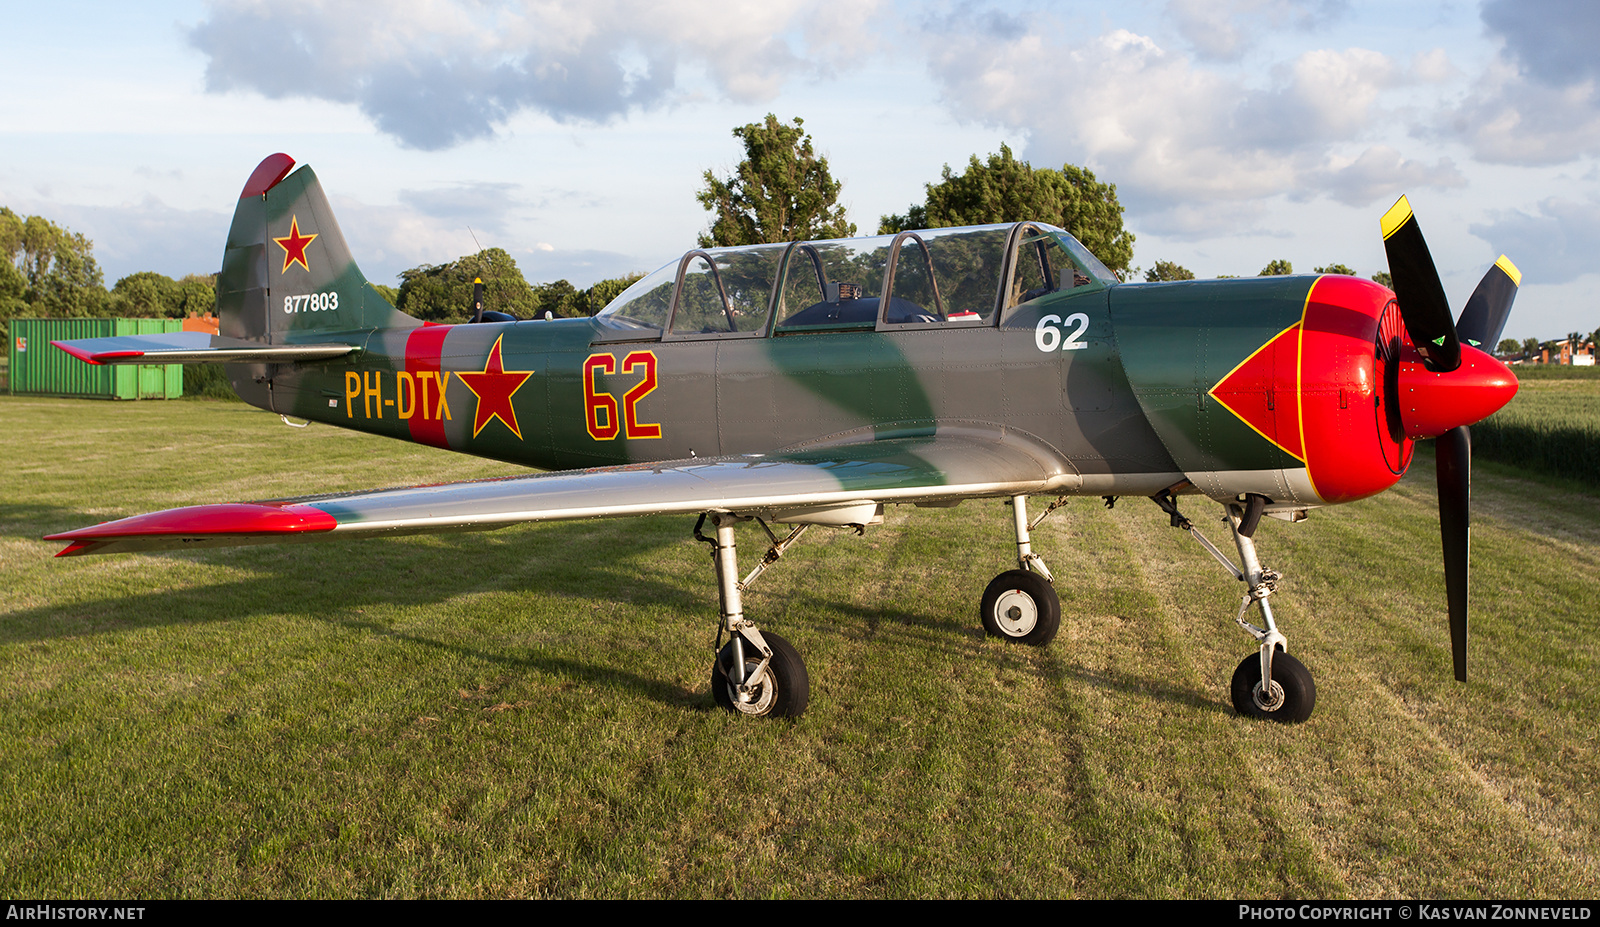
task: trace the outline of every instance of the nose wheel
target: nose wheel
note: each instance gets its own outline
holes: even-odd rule
[[[1247,584],[1235,622],[1259,642],[1259,652],[1245,658],[1235,670],[1230,686],[1231,702],[1241,716],[1284,723],[1303,723],[1313,714],[1317,690],[1308,668],[1287,653],[1287,642],[1276,623],[1269,600],[1282,576],[1261,566],[1253,536],[1268,503],[1261,495],[1251,495],[1243,502],[1225,504],[1225,515],[1240,556],[1241,566],[1236,566],[1179,511],[1169,489],[1150,498],[1170,516],[1172,526],[1185,530],[1236,578]],[[1252,608],[1259,610],[1263,626],[1258,627],[1245,620]]]

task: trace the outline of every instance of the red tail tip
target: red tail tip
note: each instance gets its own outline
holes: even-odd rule
[[[261,161],[252,173],[245,185],[240,198],[263,195],[284,178],[295,165],[295,159],[281,152],[270,155]]]

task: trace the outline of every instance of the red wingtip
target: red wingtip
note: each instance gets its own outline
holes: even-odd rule
[[[268,503],[235,503],[193,506],[141,515],[47,536],[44,540],[61,540],[75,542],[60,555],[79,553],[81,548],[97,542],[151,537],[286,534],[332,530],[338,525],[335,517],[312,506],[301,504],[276,505]]]
[[[99,363],[90,352],[84,351],[61,341],[51,341],[52,345],[81,360],[93,365],[99,365]]]
[[[97,546],[99,542],[88,540],[80,540],[73,543],[67,547],[55,554],[56,557],[62,557],[78,555],[86,553],[91,549]]]
[[[130,350],[93,353],[77,348],[65,342],[53,341],[52,345],[92,365],[101,365],[103,361],[120,358],[135,357],[143,357],[146,352],[138,350]]]
[[[279,152],[268,156],[256,167],[245,185],[240,198],[263,195],[284,178],[295,165],[295,160],[286,154]]]

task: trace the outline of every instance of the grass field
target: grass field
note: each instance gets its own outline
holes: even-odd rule
[[[1065,602],[1062,635],[1043,651],[983,639],[976,598],[1011,555],[1009,511],[992,501],[946,510],[895,509],[864,537],[816,530],[751,591],[747,611],[798,646],[812,672],[812,707],[797,723],[750,723],[715,709],[707,687],[716,604],[710,561],[683,518],[553,524],[466,535],[59,560],[40,534],[178,504],[503,474],[511,468],[316,425],[297,431],[237,402],[111,403],[0,398],[0,897],[276,897],[1594,897],[1600,894],[1600,699],[1596,692],[1600,494],[1526,480],[1495,464],[1475,470],[1473,681],[1461,686],[1450,675],[1431,457],[1389,494],[1261,529],[1263,559],[1286,574],[1275,603],[1292,651],[1317,674],[1319,709],[1305,726],[1244,722],[1228,707],[1227,680],[1251,643],[1231,622],[1241,588],[1145,500],[1073,501],[1034,534]],[[1185,507],[1220,542],[1226,533],[1210,506]]]
[[[1514,368],[1519,381],[1519,392],[1505,408],[1471,430],[1477,456],[1600,487],[1600,367],[1537,365]]]

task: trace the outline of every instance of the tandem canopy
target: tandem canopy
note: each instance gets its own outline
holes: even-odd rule
[[[894,235],[693,250],[633,284],[598,314],[602,340],[644,340],[716,337],[756,337],[802,331],[917,326],[992,326],[1015,307],[1050,293],[1081,287],[1104,288],[1118,279],[1068,232],[1040,222],[1017,223],[903,232]]]

